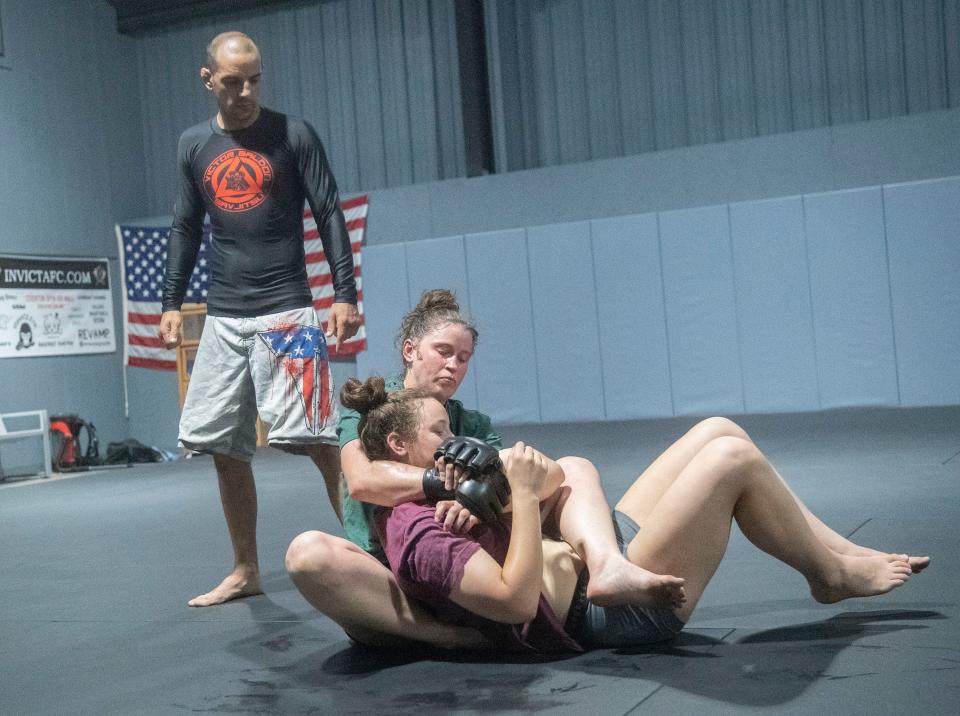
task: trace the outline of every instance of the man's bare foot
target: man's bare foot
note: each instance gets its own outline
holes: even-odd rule
[[[899,555],[838,555],[839,562],[833,574],[820,581],[808,579],[812,596],[820,603],[834,603],[848,598],[873,596],[886,593],[904,584],[911,576],[911,565]]]
[[[591,574],[587,586],[587,598],[599,606],[612,606],[626,604],[651,607],[679,608],[685,603],[684,580],[673,576],[655,574],[622,558],[618,560],[609,560],[604,569],[598,574]]]
[[[213,590],[205,594],[200,595],[188,601],[188,606],[195,607],[203,607],[217,605],[236,599],[262,594],[258,572],[251,574],[241,570],[236,570],[229,575]]]

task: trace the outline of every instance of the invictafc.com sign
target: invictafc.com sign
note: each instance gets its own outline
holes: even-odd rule
[[[79,260],[75,259],[46,259],[23,257],[12,257],[0,255],[0,289],[5,288],[17,289],[26,288],[93,288],[109,290],[109,267],[106,259]]]
[[[108,260],[0,255],[0,358],[112,352],[117,350]]]

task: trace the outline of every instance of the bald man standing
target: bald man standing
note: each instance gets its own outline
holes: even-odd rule
[[[339,455],[335,430],[338,418],[324,332],[314,310],[306,269],[303,235],[304,200],[312,210],[331,271],[334,295],[326,333],[341,342],[355,335],[360,323],[351,249],[336,185],[318,135],[307,122],[261,107],[259,99],[262,71],[260,52],[252,40],[240,32],[227,32],[214,37],[207,49],[207,64],[199,70],[202,82],[217,100],[217,116],[183,132],[178,147],[179,188],[169,242],[159,337],[171,349],[182,340],[181,307],[200,247],[204,215],[210,215],[212,267],[206,319],[180,422],[179,439],[182,447],[213,455],[224,512],[234,552],[234,568],[216,588],[189,601],[190,606],[210,606],[261,592],[256,536],[257,498],[251,463],[256,445],[255,421],[258,414],[269,427],[268,442],[275,447],[311,457],[323,475],[330,500],[339,517]]]

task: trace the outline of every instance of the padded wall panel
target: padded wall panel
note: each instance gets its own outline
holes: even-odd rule
[[[578,222],[527,228],[527,238],[541,411],[543,422],[604,419],[602,376],[595,287],[589,222]]]
[[[606,418],[610,420],[673,415],[673,410],[657,219],[656,213],[596,220],[590,223],[596,282],[596,296]]]
[[[471,316],[463,236],[418,241],[406,244],[406,257],[409,305],[416,306],[423,291],[436,288],[447,288],[455,292],[462,311],[469,317]],[[477,404],[477,393],[475,376],[472,365],[455,397],[462,401],[469,408],[475,408]]]
[[[960,178],[941,180],[883,187],[890,270],[891,290],[901,401],[904,406],[960,404]]]
[[[802,200],[799,196],[780,199],[730,204],[730,222],[744,391],[744,405],[747,412],[803,411],[819,409],[816,363],[804,235]]]
[[[471,370],[475,373],[478,392],[477,408],[493,417],[494,423],[538,423],[540,416],[533,324],[525,236],[523,229],[477,234],[470,234],[465,237],[467,275],[472,312],[481,323],[483,330]]]
[[[409,310],[408,287],[406,265],[406,252],[404,244],[377,245],[363,247],[363,273],[365,324],[368,344],[367,350],[357,354],[357,375],[362,379],[375,375],[392,375],[402,371],[402,363],[394,341],[402,316]]]
[[[727,205],[660,213],[660,237],[674,408],[677,415],[701,415],[711,413],[738,413],[743,411],[743,395]]]
[[[821,403],[823,408],[869,405],[895,405],[899,403],[884,239],[882,197],[879,187],[804,196],[804,207]]]

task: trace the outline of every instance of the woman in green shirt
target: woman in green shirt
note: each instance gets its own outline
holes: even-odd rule
[[[345,481],[343,512],[347,540],[318,531],[305,532],[293,541],[287,553],[287,567],[296,585],[310,603],[342,626],[352,638],[369,645],[390,645],[414,639],[443,647],[474,646],[483,643],[477,631],[438,622],[415,601],[403,594],[386,563],[371,524],[375,506],[389,507],[424,499],[424,470],[392,460],[369,460],[358,440],[358,413],[344,409],[338,430]],[[550,484],[562,483],[561,489],[542,495],[544,510],[559,515],[558,527],[565,540],[583,557],[592,575],[587,586],[589,596],[598,603],[659,605],[676,598],[678,580],[648,572],[627,561],[619,550],[599,477],[590,462],[572,456],[555,461],[562,473]],[[399,339],[404,375],[389,382],[388,389],[413,388],[425,390],[444,405],[454,434],[476,437],[499,449],[501,442],[487,415],[466,408],[452,397],[463,381],[476,344],[477,331],[461,314],[455,296],[445,289],[426,291],[417,306],[403,318]],[[476,525],[478,520],[457,502],[440,502],[436,515],[453,531],[466,532]],[[444,476],[447,489],[454,488],[457,477],[451,469]]]

